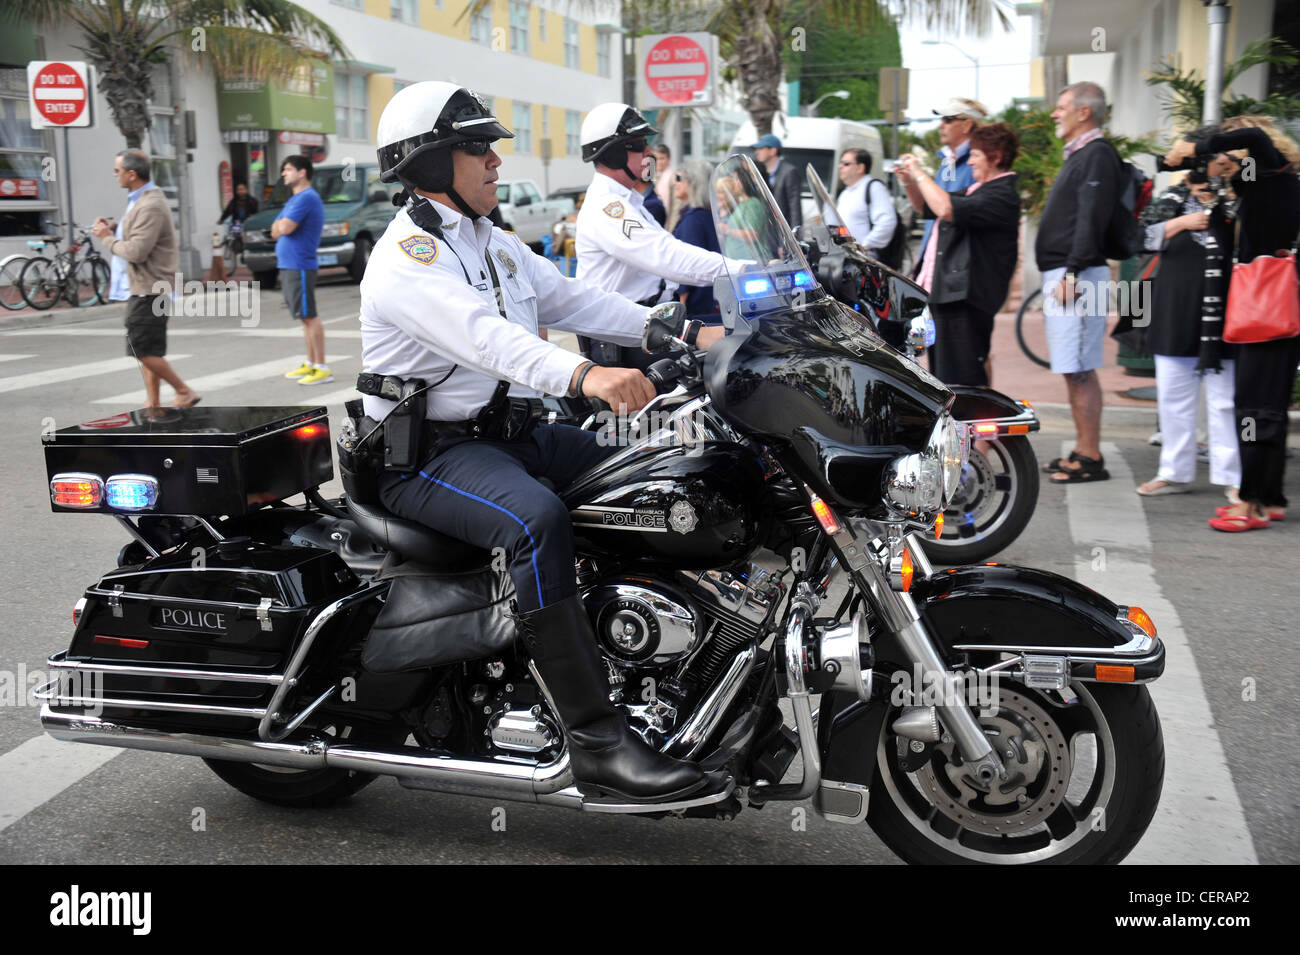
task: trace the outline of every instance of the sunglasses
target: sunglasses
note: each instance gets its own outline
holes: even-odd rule
[[[839,164],[841,166],[847,166],[858,165],[860,164],[852,161],[840,161]]]
[[[947,123],[951,123],[967,119],[968,117],[961,115],[942,116],[940,121]]]
[[[452,148],[461,151],[465,152],[473,156],[482,156],[492,149],[493,142],[489,140],[479,139],[474,139],[454,144]]]

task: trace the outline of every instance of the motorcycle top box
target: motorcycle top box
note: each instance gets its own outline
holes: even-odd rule
[[[267,406],[137,410],[65,428],[45,436],[45,457],[53,510],[119,514],[200,515],[238,515],[332,480],[333,472],[327,414],[325,407]]]

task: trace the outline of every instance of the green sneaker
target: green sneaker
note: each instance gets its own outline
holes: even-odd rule
[[[314,371],[314,367],[310,362],[305,362],[298,367],[286,373],[284,377],[291,379],[298,379],[308,375]]]

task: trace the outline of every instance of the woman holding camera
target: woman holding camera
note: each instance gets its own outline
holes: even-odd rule
[[[1211,483],[1228,487],[1230,500],[1234,499],[1241,472],[1234,412],[1234,345],[1224,345],[1217,330],[1222,321],[1233,222],[1225,215],[1226,186],[1214,191],[1210,177],[1221,177],[1229,161],[1216,155],[1204,171],[1198,170],[1151,202],[1142,215],[1146,250],[1161,252],[1160,266],[1151,286],[1147,343],[1155,358],[1159,420],[1163,438],[1157,476],[1136,488],[1139,495],[1154,496],[1188,492],[1195,476],[1197,407],[1203,373],[1207,401]]]
[[[1239,504],[1220,508],[1209,522],[1213,529],[1229,532],[1263,529],[1285,516],[1286,497],[1283,492],[1287,427],[1287,412],[1300,355],[1300,335],[1237,346],[1235,401],[1242,472]],[[1300,181],[1295,173],[1300,162],[1300,147],[1278,131],[1267,117],[1239,116],[1226,120],[1215,133],[1177,143],[1165,157],[1166,165],[1183,166],[1192,158],[1244,150],[1245,156],[1231,156],[1228,170],[1233,190],[1239,198],[1238,217],[1237,263],[1246,264],[1258,257],[1294,248],[1300,228]],[[1228,298],[1231,311],[1233,290],[1229,285]]]

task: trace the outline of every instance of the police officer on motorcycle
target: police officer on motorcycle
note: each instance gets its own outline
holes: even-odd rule
[[[562,488],[617,448],[599,445],[596,434],[565,425],[536,423],[536,394],[584,395],[638,410],[654,396],[654,388],[639,370],[601,367],[538,337],[538,327],[554,327],[628,346],[639,344],[649,310],[631,301],[561,275],[554,265],[490,223],[500,159],[492,148],[494,140],[513,137],[474,92],[449,83],[428,81],[407,86],[392,98],[379,120],[381,178],[405,186],[406,202],[375,245],[360,290],[366,415],[377,420],[398,405],[370,382],[419,380],[431,383],[414,433],[422,436],[412,467],[379,475],[379,497],[389,511],[480,547],[504,551],[515,588],[519,627],[568,734],[571,765],[578,787],[592,800],[662,804],[706,794],[718,783],[694,764],[661,755],[635,735],[609,699],[608,678],[587,613],[577,593],[571,518],[563,502],[537,478]],[[698,338],[702,348],[721,335],[707,329]]]
[[[679,240],[663,228],[644,207],[643,189],[654,177],[644,175],[653,165],[647,140],[658,133],[638,110],[623,103],[605,103],[592,109],[581,126],[582,160],[593,163],[595,171],[576,221],[577,277],[590,285],[619,294],[640,304],[653,305],[670,300],[675,285],[712,286],[714,279],[727,274],[727,258]],[[641,351],[580,340],[584,353],[604,364],[643,368],[653,359]]]

